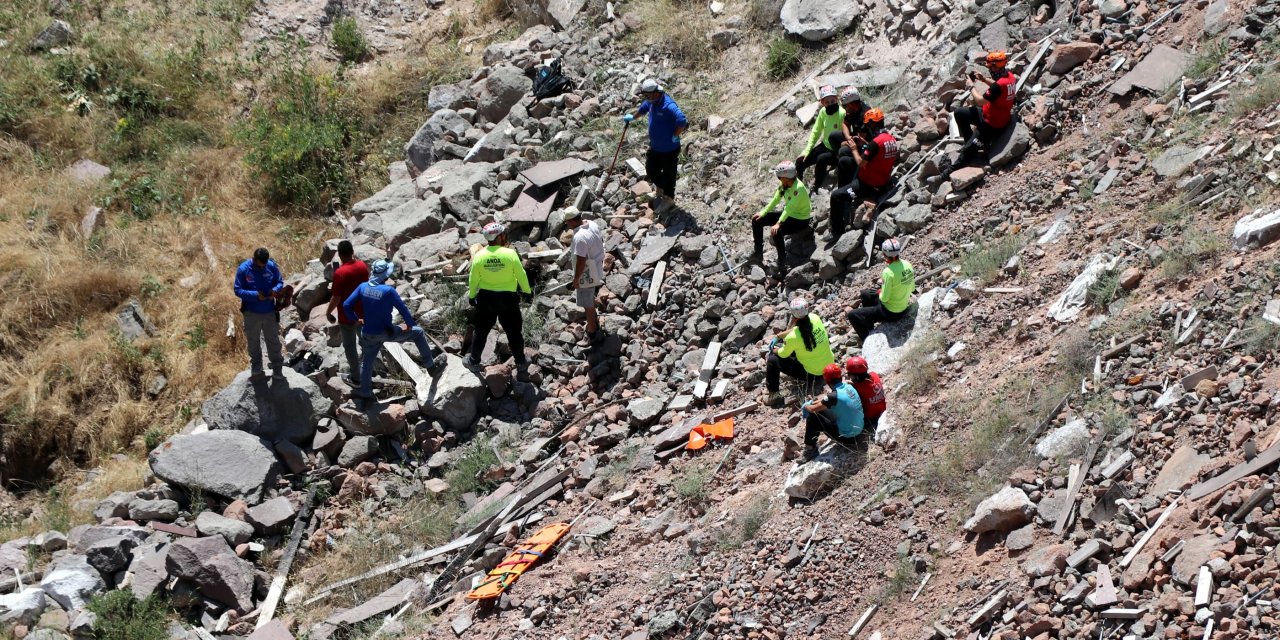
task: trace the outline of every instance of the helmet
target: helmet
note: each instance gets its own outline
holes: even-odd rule
[[[825,366],[822,374],[825,382],[830,383],[839,380],[842,374],[840,368],[837,364],[833,363]]]
[[[574,206],[564,207],[562,211],[564,221],[567,222],[581,217],[582,213]]]
[[[884,241],[881,246],[881,249],[884,254],[889,257],[898,257],[901,251],[901,242],[895,238],[889,238]]]
[[[387,260],[376,260],[370,270],[369,282],[376,285],[382,284],[394,274],[395,268],[394,262]]]
[[[796,178],[798,175],[797,167],[793,161],[784,161],[775,166],[774,171],[775,176],[781,178]]]
[[[490,242],[492,242],[505,233],[506,229],[504,225],[496,221],[488,224],[483,227],[482,232],[485,238]]]
[[[878,108],[871,108],[864,115],[864,124],[868,124],[874,122],[883,124],[885,116],[882,110]]]
[[[819,98],[824,99],[830,97],[836,97],[837,95],[836,91],[833,85],[824,85],[819,88]]]
[[[641,83],[637,93],[643,94],[644,93],[660,92],[663,90],[661,86],[655,78],[648,78]]]
[[[847,359],[845,365],[846,371],[852,375],[862,375],[867,373],[869,369],[867,361],[862,356],[854,356]]]
[[[803,298],[796,298],[791,301],[789,306],[791,313],[794,318],[801,318],[807,316],[809,313],[809,303]]]
[[[841,104],[848,104],[861,101],[861,97],[857,88],[853,86],[848,86],[840,93],[840,100]]]
[[[1002,50],[988,52],[985,58],[985,62],[988,67],[1002,69],[1006,67],[1008,59],[1006,52]]]

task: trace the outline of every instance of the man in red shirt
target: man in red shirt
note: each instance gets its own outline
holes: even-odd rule
[[[966,140],[962,153],[966,153],[978,145],[985,146],[997,137],[1010,123],[1016,95],[1017,77],[1007,70],[1007,54],[1003,51],[993,51],[986,55],[984,63],[992,73],[987,90],[978,101],[980,105],[956,110],[954,115],[961,137]],[[968,82],[969,87],[980,78],[971,71]]]
[[[344,240],[339,243],[338,252],[341,264],[334,270],[327,314],[328,320],[338,324],[348,366],[348,380],[352,381],[359,376],[361,362],[357,351],[358,333],[359,328],[354,317],[348,317],[342,309],[342,302],[348,298],[361,283],[368,281],[370,274],[368,267],[363,261],[355,259],[351,241]],[[361,304],[357,301],[356,308],[358,312]]]
[[[893,169],[899,156],[898,144],[895,137],[884,128],[885,115],[879,108],[871,108],[864,115],[864,131],[870,139],[856,138],[853,158],[857,166],[856,176],[847,184],[840,185],[832,194],[830,201],[832,238],[838,239],[844,232],[855,201],[876,203],[889,190]],[[861,227],[870,223],[875,210],[873,206],[862,218]]]
[[[868,362],[862,356],[855,356],[846,359],[846,371],[850,379],[850,383],[857,391],[862,403],[865,423],[864,432],[874,433],[877,427],[879,418],[884,412],[887,406],[885,392],[880,378],[877,373],[869,371]]]

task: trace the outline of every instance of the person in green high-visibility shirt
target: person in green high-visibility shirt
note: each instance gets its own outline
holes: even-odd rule
[[[766,363],[766,390],[763,395],[763,404],[770,406],[779,406],[786,400],[780,392],[780,375],[784,373],[788,376],[803,379],[807,384],[821,383],[825,367],[836,361],[830,345],[828,333],[822,320],[816,313],[810,313],[809,303],[801,297],[790,302],[791,324],[788,330],[776,337]]]
[[[780,185],[769,202],[762,210],[753,216],[752,223],[754,246],[753,260],[763,260],[763,230],[769,226],[777,252],[778,260],[778,276],[780,280],[786,275],[786,256],[785,237],[810,228],[811,201],[808,189],[797,178],[798,173],[795,164],[789,161],[784,161],[775,167],[774,174],[780,180]],[[782,207],[780,211],[774,209],[781,201]]]
[[[833,85],[823,85],[819,90],[819,108],[803,153],[795,159],[800,181],[809,166],[815,166],[815,181],[811,190],[815,191],[823,187],[831,169],[836,163],[838,158],[839,144],[832,144],[831,134],[841,132],[844,118],[843,109],[838,102],[836,90]]]
[[[881,249],[887,264],[882,273],[882,285],[879,291],[867,289],[860,293],[861,306],[848,312],[847,318],[858,336],[861,345],[876,324],[895,321],[907,315],[910,305],[910,300],[915,288],[915,273],[911,264],[899,257],[902,248],[900,241],[895,238],[888,238],[882,244]]]
[[[522,332],[523,321],[519,305],[519,293],[532,293],[527,276],[518,253],[507,246],[506,227],[496,221],[485,226],[482,231],[489,245],[473,255],[469,277],[469,301],[474,308],[474,336],[466,365],[477,367],[490,332],[497,321],[501,321],[516,365],[526,365]]]

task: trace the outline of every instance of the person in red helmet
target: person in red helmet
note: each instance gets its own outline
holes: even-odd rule
[[[876,432],[879,418],[887,408],[885,391],[880,377],[876,372],[870,371],[867,361],[862,356],[855,356],[847,359],[845,365],[845,369],[849,379],[849,383],[857,392],[863,407],[864,427],[868,432]]]
[[[992,72],[989,79],[981,78],[978,74],[970,72],[967,82],[970,87],[979,80],[988,84],[987,89],[978,100],[979,105],[958,109],[953,114],[961,136],[965,141],[962,151],[962,159],[976,147],[989,145],[1010,124],[1017,91],[1017,77],[1007,69],[1008,57],[1005,51],[991,51],[985,57],[983,63]]]
[[[844,382],[839,365],[833,363],[825,366],[823,370],[823,379],[831,387],[828,393],[803,405],[802,413],[806,418],[804,460],[809,461],[816,457],[818,450],[817,446],[819,434],[824,434],[833,440],[847,446],[855,446],[857,437],[863,433],[864,425],[864,412],[860,398],[856,390]]]

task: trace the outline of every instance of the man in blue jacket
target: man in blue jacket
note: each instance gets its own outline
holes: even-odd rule
[[[652,204],[653,210],[660,213],[673,206],[677,177],[678,158],[681,148],[680,137],[688,127],[688,120],[676,103],[653,78],[643,81],[638,92],[645,100],[634,113],[628,113],[623,116],[624,122],[629,123],[637,117],[648,114],[648,130],[650,145],[646,158],[646,171],[649,179],[656,188],[657,194]]]
[[[268,356],[274,379],[282,379],[283,360],[279,328],[279,317],[276,307],[276,298],[284,285],[281,274],[266,248],[257,248],[252,259],[243,261],[237,269],[234,281],[235,294],[240,298],[252,377],[259,378],[265,376],[262,361],[262,340],[266,341]]]
[[[360,339],[360,349],[362,358],[360,372],[360,387],[355,396],[360,399],[371,399],[373,368],[383,343],[413,341],[428,369],[436,370],[436,362],[432,355],[424,330],[416,325],[412,315],[394,288],[385,282],[393,275],[395,266],[393,262],[386,260],[378,260],[372,265],[368,282],[360,284],[343,303],[343,308],[348,317],[355,317],[361,328]],[[392,309],[399,312],[404,321],[402,325],[392,323]]]

